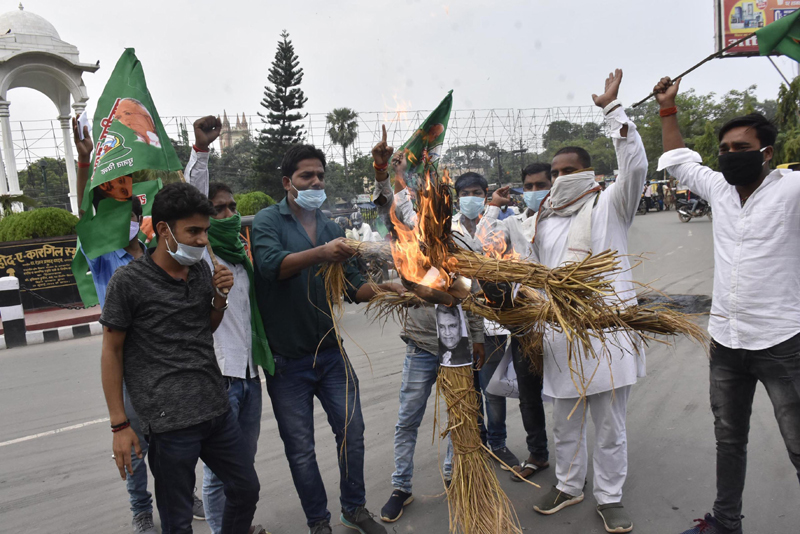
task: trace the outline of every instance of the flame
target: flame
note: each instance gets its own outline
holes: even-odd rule
[[[436,212],[435,198],[438,193],[430,178],[430,174],[426,173],[422,186],[418,193],[417,225],[412,229],[399,220],[396,210],[396,205],[392,207],[390,214],[397,238],[392,245],[392,253],[395,265],[399,273],[405,280],[445,292],[451,285],[451,279],[448,272],[454,270],[455,259],[447,256],[444,237],[438,234],[443,228],[445,221],[441,220],[442,216]]]
[[[382,95],[383,105],[385,109],[383,113],[383,120],[390,123],[397,122],[404,122],[408,120],[408,113],[411,108],[411,102],[403,99],[399,99],[396,93],[392,97],[394,102],[393,106],[387,104],[385,96]]]
[[[518,260],[522,259],[522,255],[515,251],[505,233],[497,224],[488,223],[478,226],[475,237],[481,242],[483,254],[494,259],[509,259]]]

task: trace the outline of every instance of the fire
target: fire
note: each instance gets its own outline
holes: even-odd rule
[[[384,122],[405,122],[409,118],[407,117],[408,113],[411,108],[411,102],[403,99],[398,99],[397,93],[392,96],[395,105],[387,104],[386,99],[382,94],[383,103],[385,110],[383,113],[383,118]]]
[[[417,225],[412,229],[401,221],[393,205],[390,214],[397,237],[392,246],[392,253],[395,265],[399,273],[405,280],[445,292],[451,286],[451,279],[447,271],[452,270],[454,259],[448,258],[444,232],[446,222],[444,218],[450,215],[437,209],[436,199],[439,194],[437,187],[433,184],[429,173],[427,172],[418,194]]]
[[[517,260],[521,259],[521,255],[512,247],[504,232],[495,224],[485,224],[478,227],[475,237],[481,242],[483,254],[494,259],[513,259]]]

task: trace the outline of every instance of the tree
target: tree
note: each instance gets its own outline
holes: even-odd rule
[[[302,109],[307,100],[299,86],[303,78],[303,69],[299,67],[299,59],[289,38],[289,34],[284,30],[281,34],[274,60],[269,71],[268,80],[272,86],[266,85],[261,105],[267,110],[266,114],[258,113],[266,127],[260,131],[257,154],[254,164],[254,169],[266,192],[273,196],[281,194],[279,165],[286,150],[290,145],[304,141],[304,127],[297,123],[307,116],[296,111]]]
[[[332,143],[336,144],[342,147],[344,166],[344,175],[348,176],[347,161],[347,148],[353,144],[358,135],[358,125],[357,121],[358,115],[354,110],[347,108],[335,108],[333,111],[327,114],[326,120],[330,127],[328,131]]]
[[[789,86],[782,84],[779,91],[775,122],[779,132],[778,138],[775,149],[775,157],[778,162],[789,163],[800,161],[800,75],[793,80]]]
[[[69,186],[65,160],[45,157],[36,161],[28,163],[27,167],[18,173],[20,189],[24,192],[26,196],[36,201],[39,205],[70,209]]]

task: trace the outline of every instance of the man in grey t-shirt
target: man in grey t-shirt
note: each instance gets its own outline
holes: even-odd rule
[[[213,205],[192,185],[176,182],[167,186],[156,195],[152,212],[154,228],[158,234],[157,248],[116,271],[109,284],[104,308],[100,320],[104,330],[101,364],[103,385],[114,435],[113,448],[120,474],[125,479],[125,467],[131,472],[131,447],[139,454],[139,443],[126,418],[122,396],[123,376],[149,445],[149,463],[155,479],[156,500],[163,530],[167,532],[191,532],[193,494],[196,461],[201,458],[223,482],[227,500],[223,517],[222,533],[247,534],[254,514],[260,488],[253,464],[244,460],[244,449],[240,431],[230,409],[223,379],[215,358],[212,334],[221,321],[227,305],[227,292],[232,287],[233,277],[227,268],[217,265],[213,277],[207,264],[202,261]]]

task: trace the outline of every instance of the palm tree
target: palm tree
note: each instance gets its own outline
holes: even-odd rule
[[[0,197],[0,206],[4,215],[7,215],[13,212],[13,204],[20,203],[24,207],[37,207],[37,201],[32,198],[22,194],[13,195],[9,194],[2,194]]]
[[[337,108],[327,114],[326,121],[331,125],[328,132],[332,142],[342,147],[344,163],[344,172],[346,178],[347,176],[347,159],[346,152],[347,148],[353,144],[357,137],[358,133],[358,125],[357,121],[358,113],[351,109],[347,108]]]

